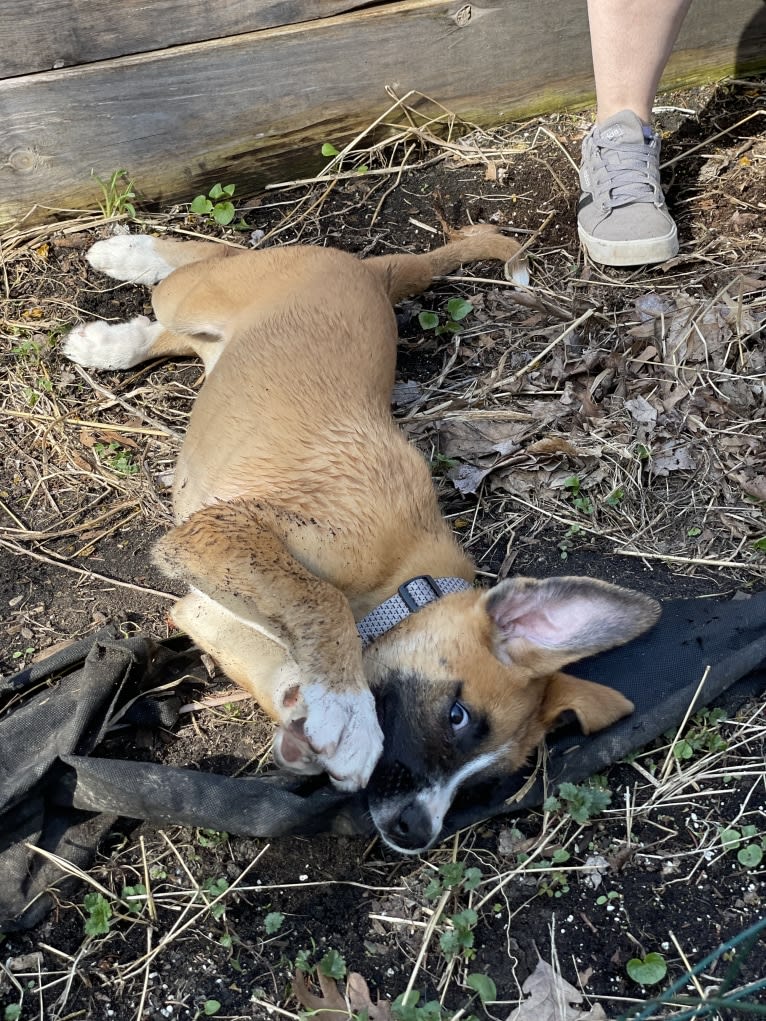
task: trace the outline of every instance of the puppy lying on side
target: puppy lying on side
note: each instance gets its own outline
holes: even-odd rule
[[[63,347],[69,358],[86,366],[120,370],[159,356],[196,355],[203,360],[207,378],[195,404],[173,484],[176,526],[158,545],[154,558],[170,576],[187,582],[190,592],[173,607],[173,619],[278,721],[274,755],[282,765],[302,773],[327,771],[336,785],[348,791],[368,785],[372,818],[386,843],[414,854],[434,842],[458,787],[519,768],[565,710],[573,710],[585,732],[603,728],[630,712],[633,706],[616,691],[560,673],[565,664],[633,639],[656,621],[658,604],[643,595],[586,578],[510,579],[487,591],[473,588],[474,570],[439,511],[427,464],[397,428],[390,414],[397,336],[392,304],[427,288],[433,278],[471,260],[513,259],[519,246],[482,224],[459,232],[450,243],[427,254],[358,259],[336,250],[300,246],[251,252],[205,242],[178,242],[146,236],[118,236],[96,243],[87,255],[92,265],[115,279],[152,284],[156,323],[142,317],[117,325],[95,321],[72,330]]]

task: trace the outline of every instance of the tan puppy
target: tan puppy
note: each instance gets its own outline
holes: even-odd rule
[[[427,464],[401,433],[389,415],[397,336],[392,304],[469,260],[513,258],[519,247],[487,226],[477,226],[430,254],[358,259],[338,251],[310,246],[250,252],[204,242],[181,243],[145,236],[116,236],[91,247],[90,264],[116,279],[159,284],[152,296],[157,323],[142,317],[117,326],[95,321],[70,332],[63,349],[72,360],[96,368],[125,368],[158,356],[196,354],[207,372],[178,462],[174,487],[175,528],[159,543],[154,557],[167,573],[191,586],[173,610],[173,619],[279,722],[274,751],[279,762],[301,772],[327,771],[338,786],[350,790],[369,784],[372,817],[387,843],[402,851],[415,852],[435,841],[457,788],[519,767],[564,711],[573,709],[585,731],[602,728],[631,711],[632,705],[615,691],[560,674],[563,665],[633,638],[657,620],[658,606],[645,596],[589,579],[512,580],[485,592],[471,587],[475,570],[441,517]]]

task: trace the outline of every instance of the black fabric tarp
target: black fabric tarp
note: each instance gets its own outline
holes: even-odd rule
[[[186,824],[251,837],[277,838],[291,834],[371,832],[364,795],[342,795],[320,779],[309,781],[276,771],[266,776],[237,778],[196,770],[94,755],[112,723],[170,726],[180,704],[176,695],[156,691],[198,666],[198,654],[177,641],[160,645],[145,637],[120,638],[109,631],[76,644],[0,684],[0,931],[34,926],[50,908],[49,888],[70,882],[59,866],[34,849],[38,848],[85,868],[118,816],[145,820],[159,825]],[[766,691],[766,593],[727,602],[703,599],[665,603],[661,620],[652,631],[626,646],[579,663],[573,673],[617,688],[635,703],[635,713],[607,730],[588,737],[567,728],[550,736],[546,779],[550,788],[564,781],[577,782],[625,756],[681,722],[696,695],[695,708],[718,701],[730,706]],[[460,795],[446,820],[444,835],[500,812],[519,811],[539,804],[544,794],[541,780],[520,799],[509,801],[529,777],[522,772],[486,789],[474,788]]]

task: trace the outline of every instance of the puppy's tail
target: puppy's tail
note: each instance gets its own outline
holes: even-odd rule
[[[520,285],[528,286],[529,278],[526,261],[520,255],[520,246],[518,242],[500,233],[494,226],[487,224],[475,224],[449,233],[449,240],[447,244],[430,252],[419,255],[404,254],[392,256],[377,257],[366,260],[366,265],[378,274],[393,303],[426,290],[435,277],[449,274],[466,262],[497,260],[506,264],[506,275]]]

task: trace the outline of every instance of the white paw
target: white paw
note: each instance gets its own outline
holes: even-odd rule
[[[86,257],[92,267],[117,280],[151,285],[161,281],[171,273],[174,267],[164,260],[156,251],[155,238],[148,235],[118,235],[96,242],[89,250]]]
[[[62,350],[67,358],[85,367],[109,369],[123,369],[135,366],[149,357],[152,345],[164,328],[143,315],[124,323],[112,324],[100,320],[81,325],[72,330],[63,341]]]
[[[356,692],[333,692],[316,683],[301,685],[299,701],[290,712],[290,719],[278,730],[275,742],[275,755],[280,764],[296,772],[311,773],[326,771],[337,789],[351,791],[365,787],[382,751],[383,736],[378,722],[373,695],[368,689]]]

